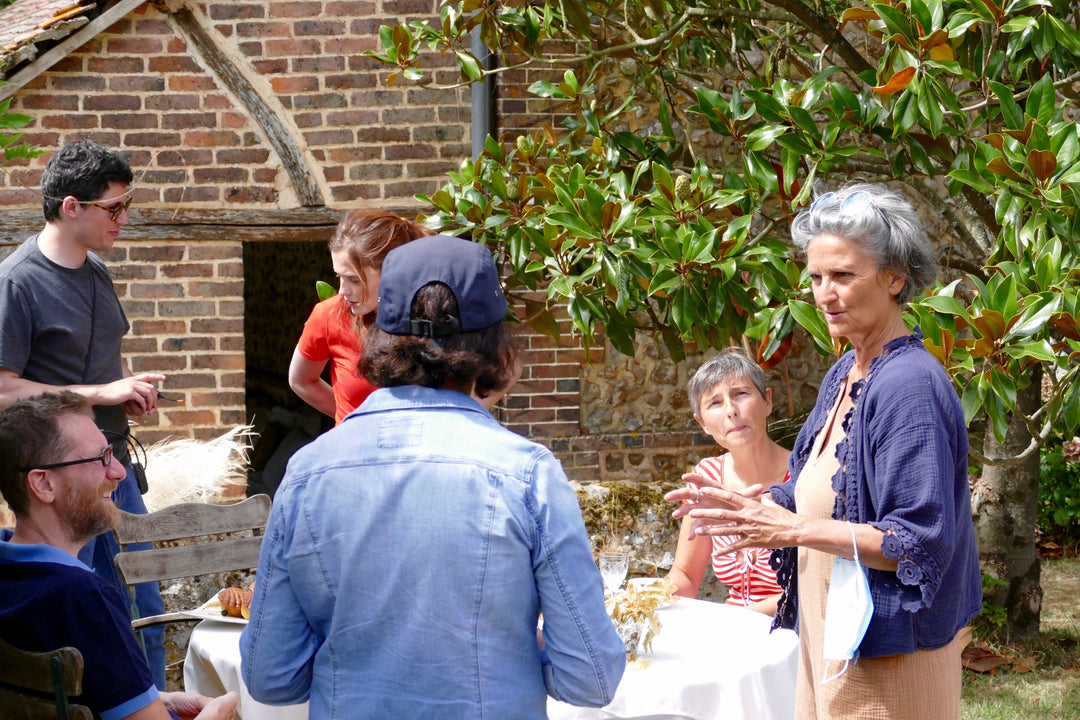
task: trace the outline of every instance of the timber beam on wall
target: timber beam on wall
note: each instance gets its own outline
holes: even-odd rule
[[[345,210],[322,207],[279,209],[140,208],[132,206],[128,211],[129,223],[121,230],[119,241],[171,241],[188,242],[211,241],[263,242],[327,242]],[[42,209],[0,209],[0,248],[17,244],[38,232],[44,225]],[[408,218],[416,218],[418,206],[381,206],[377,208]]]
[[[315,208],[241,210],[203,209],[131,208],[128,212],[130,223],[122,228],[119,241],[178,241],[187,242],[210,241],[269,242],[299,241],[327,242],[343,211],[323,207]],[[0,209],[0,246],[16,244],[39,231],[44,225],[41,209]],[[416,208],[387,208],[408,218],[416,215]]]
[[[323,196],[298,144],[250,80],[223,51],[187,7],[180,7],[170,12],[170,16],[189,41],[189,46],[196,52],[222,84],[233,94],[263,131],[268,141],[275,150],[296,191],[299,202],[306,207],[322,206],[325,202]]]

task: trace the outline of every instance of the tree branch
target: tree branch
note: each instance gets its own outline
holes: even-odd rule
[[[778,224],[776,219],[762,216],[766,221],[766,226],[747,243],[747,246],[751,246],[756,245],[766,237],[776,226]]]
[[[961,191],[961,195],[968,204],[970,208],[978,218],[991,236],[997,236],[1000,231],[1000,227],[996,219],[994,208],[990,203],[987,196],[977,191],[972,187],[965,185]]]
[[[969,456],[976,460],[978,464],[1009,467],[1021,464],[1033,456],[1041,447],[1052,432],[1052,423],[1046,422],[1042,429],[1035,428],[1028,417],[1017,411],[1028,426],[1032,436],[1031,442],[1023,452],[1015,456],[990,458],[983,455],[972,447],[969,448]]]
[[[967,248],[977,257],[984,257],[989,250],[987,247],[983,247],[968,226],[966,219],[958,215],[943,199],[935,190],[927,186],[926,182],[920,178],[908,176],[903,181],[914,189],[940,213],[945,216],[956,230]]]
[[[777,12],[757,11],[739,8],[688,8],[686,14],[693,16],[707,18],[730,18],[750,20],[758,20],[782,22],[803,24],[795,14]]]
[[[851,69],[858,73],[874,68],[847,40],[841,33],[835,23],[812,10],[799,0],[765,0],[770,4],[783,8],[798,18],[799,22],[817,35],[829,45],[833,47],[835,51]]]
[[[981,265],[963,256],[956,248],[954,244],[951,244],[945,248],[946,254],[942,263],[946,268],[958,270],[980,278],[985,281],[985,268]]]
[[[885,163],[878,163],[867,160],[858,160],[850,158],[844,162],[844,167],[848,168],[857,172],[881,177],[887,179],[891,179],[891,169],[889,165]]]
[[[1036,424],[1036,420],[1047,408],[1051,404],[1061,397],[1068,387],[1067,377],[1080,371],[1080,366],[1074,366],[1056,386],[1050,400],[1044,404],[1030,417],[1023,413],[1017,408],[1014,412],[1025,424],[1032,438],[1028,447],[1020,455],[1001,458],[991,458],[985,457],[973,448],[969,449],[969,455],[985,465],[1010,466],[1018,465],[1028,459],[1045,443],[1052,433],[1054,416],[1048,413],[1048,420],[1039,428]]]
[[[988,97],[980,102],[970,106],[961,109],[965,112],[972,112],[983,108],[987,106],[992,102],[996,103],[999,101],[995,98]],[[1058,88],[1076,81],[1080,79],[1080,71],[1071,74],[1067,77],[1053,83],[1053,87]],[[1018,101],[1027,97],[1030,93],[1032,88],[1028,88],[1013,95],[1014,100]]]

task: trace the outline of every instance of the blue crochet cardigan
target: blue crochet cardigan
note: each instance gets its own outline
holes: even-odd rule
[[[840,468],[831,482],[837,494],[832,518],[869,524],[885,532],[882,548],[886,557],[900,561],[896,572],[866,569],[874,602],[874,615],[859,649],[859,656],[876,657],[944,646],[981,610],[981,582],[968,486],[968,435],[959,399],[940,363],[924,347],[918,329],[913,334],[891,341],[871,364],[867,376],[852,386],[853,407],[842,421],[846,436],[836,447]],[[775,502],[794,511],[795,485],[854,359],[854,351],[849,351],[830,369],[821,387],[817,402],[797,438],[790,459],[791,482],[770,488]],[[773,552],[772,562],[783,592],[773,626],[798,629],[797,548],[786,548]]]

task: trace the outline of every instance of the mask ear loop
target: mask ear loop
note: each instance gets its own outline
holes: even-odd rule
[[[832,661],[826,660],[826,664],[824,676],[821,684],[824,685],[836,679],[845,674],[850,664],[851,660],[849,659],[844,661],[844,664],[840,671],[834,675],[828,677],[828,664]],[[853,544],[854,560],[857,567],[861,569],[861,565],[858,552],[856,540],[852,524],[846,520],[851,535]]]

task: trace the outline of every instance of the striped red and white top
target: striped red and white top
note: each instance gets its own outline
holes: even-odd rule
[[[735,553],[719,555],[722,549],[736,541],[735,536],[712,536],[712,566],[717,579],[727,585],[730,592],[726,603],[741,606],[747,606],[765,599],[780,592],[775,573],[769,566],[772,549],[752,548]],[[723,472],[724,456],[701,459],[694,471],[709,478],[723,486]],[[787,481],[791,475],[785,474],[783,482]]]

